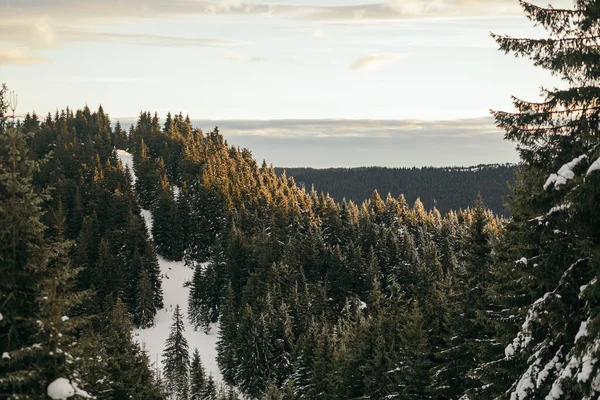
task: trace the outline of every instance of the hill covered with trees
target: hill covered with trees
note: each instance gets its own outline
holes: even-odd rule
[[[493,112],[497,123],[518,146],[523,161],[514,182],[509,221],[494,215],[480,197],[471,208],[444,213],[401,195],[382,198],[377,191],[360,203],[300,187],[292,177],[277,174],[272,166],[257,163],[249,150],[229,145],[217,128],[207,133],[193,127],[188,116],[168,114],[162,123],[156,114],[144,112],[126,134],[118,125],[113,129],[104,110],[64,110],[41,120],[33,114],[16,124],[6,117],[5,90],[0,91],[0,372],[0,397],[19,398],[179,399],[395,399],[592,399],[600,396],[600,290],[597,282],[600,265],[600,107],[598,35],[600,12],[595,3],[578,1],[572,11],[523,4],[528,17],[549,30],[550,39],[495,38],[503,51],[529,57],[565,80],[569,87],[544,91],[544,101],[533,103],[514,99],[516,112]],[[164,302],[156,255],[182,262],[193,271],[187,305],[176,306],[160,370],[151,371],[147,355],[131,338],[131,326],[149,326]],[[197,330],[219,323],[218,365],[227,389],[218,390],[186,340],[184,315]],[[135,181],[118,159],[116,147],[132,152]],[[139,212],[150,210],[153,222],[150,234]]]
[[[345,199],[360,203],[368,199],[376,189],[382,195],[389,193],[394,197],[403,194],[408,202],[412,204],[419,197],[428,211],[436,207],[442,214],[452,210],[456,211],[474,206],[477,196],[481,195],[485,200],[487,207],[498,215],[509,216],[503,202],[509,197],[509,182],[514,182],[517,166],[506,164],[504,165],[483,165],[472,167],[439,168],[435,167],[413,168],[397,168],[373,167],[312,169],[314,168],[275,168],[278,174],[286,173],[286,175],[294,178],[298,185],[303,186],[327,193],[337,200]]]

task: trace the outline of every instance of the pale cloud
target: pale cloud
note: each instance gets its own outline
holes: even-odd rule
[[[325,37],[325,34],[323,29],[321,28],[317,28],[319,29],[314,30],[312,36],[313,37],[319,39],[321,39]]]
[[[235,62],[246,62],[259,63],[266,62],[267,60],[261,57],[256,56],[250,57],[245,56],[237,53],[231,53],[231,52],[224,55],[224,58],[230,61]]]
[[[117,77],[119,76],[111,77],[107,76],[103,77],[89,76],[74,76],[69,78],[68,83],[87,84],[114,84],[112,83],[121,84],[134,84],[145,83],[144,79],[139,78],[135,77]]]
[[[241,44],[244,42],[220,39],[208,38],[200,38],[177,36],[150,34],[115,33],[103,32],[78,31],[69,30],[61,32],[61,37],[67,41],[94,41],[112,43],[119,43],[154,46],[167,46],[171,47],[176,46],[211,47],[228,47]]]
[[[294,119],[272,120],[192,120],[193,125],[202,129],[211,129],[215,126],[219,126],[223,133],[230,137],[241,135],[248,135],[273,138],[280,137],[301,139],[308,138],[404,138],[427,137],[431,138],[442,137],[449,138],[489,136],[489,135],[502,137],[502,133],[494,124],[493,118],[488,117],[468,119],[432,121],[414,120],[382,120],[360,119]],[[128,123],[132,121],[122,120],[121,123]]]
[[[0,48],[0,65],[5,65],[14,64],[21,65],[36,64],[48,61],[42,57],[35,54],[29,53],[21,49],[13,48]]]
[[[217,126],[230,144],[249,148],[257,160],[265,159],[276,166],[349,167],[376,165],[383,166],[434,166],[473,165],[492,163],[519,162],[513,143],[503,140],[503,132],[495,127],[493,117],[482,118],[446,121],[392,120],[301,119],[291,120],[192,120],[193,125],[207,131]],[[120,120],[125,128],[136,120]]]
[[[247,0],[88,0],[63,0],[59,1],[39,0],[28,0],[17,2],[7,1],[4,6],[0,6],[0,43],[37,48],[51,48],[68,41],[83,40],[105,40],[111,42],[120,40],[126,43],[157,45],[185,45],[208,46],[222,45],[226,42],[217,39],[155,36],[147,35],[135,37],[130,34],[94,34],[94,26],[105,23],[125,25],[136,19],[142,20],[174,18],[195,15],[276,15],[297,19],[320,21],[369,21],[440,17],[456,17],[522,15],[518,2],[514,0],[391,0],[375,3],[318,6],[310,5],[298,0],[277,4]],[[317,39],[325,36],[321,28],[312,33]],[[563,5],[567,0],[559,0],[555,5]]]
[[[405,58],[406,56],[402,54],[373,54],[360,58],[353,63],[349,68],[353,70],[364,71],[370,71],[379,69],[395,61]]]

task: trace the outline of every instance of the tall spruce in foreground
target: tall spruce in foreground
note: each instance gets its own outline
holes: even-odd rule
[[[523,174],[511,208],[513,219],[507,229],[507,240],[511,245],[503,256],[513,260],[512,268],[507,268],[510,278],[519,283],[532,303],[521,312],[524,319],[519,332],[505,350],[506,357],[514,362],[513,382],[504,395],[512,400],[596,398],[600,392],[600,375],[597,363],[600,351],[600,286],[596,283],[600,265],[600,212],[598,208],[600,197],[600,141],[599,130],[600,108],[600,7],[599,1],[575,0],[573,9],[542,8],[528,3],[521,3],[528,18],[546,29],[549,37],[542,39],[520,39],[494,35],[502,51],[534,60],[534,64],[550,71],[568,86],[563,89],[544,89],[542,102],[529,102],[514,98],[513,102],[517,113],[494,111],[497,125],[506,130],[506,138],[516,142],[523,162]]]
[[[189,397],[188,376],[189,368],[189,361],[188,344],[184,334],[184,330],[183,317],[179,305],[177,305],[173,315],[173,323],[171,327],[169,336],[166,341],[166,346],[163,352],[163,357],[162,361],[163,367],[163,375],[168,393],[174,398],[178,400],[187,400]]]
[[[196,348],[192,354],[192,358],[190,364],[190,369],[189,373],[190,377],[190,400],[202,400],[202,395],[207,383],[206,373],[202,363],[198,349]]]

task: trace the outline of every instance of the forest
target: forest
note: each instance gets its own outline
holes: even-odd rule
[[[376,167],[315,169],[311,168],[276,168],[276,173],[280,175],[284,173],[295,180],[299,185],[327,193],[337,201],[345,199],[359,204],[368,199],[376,189],[382,195],[389,193],[394,197],[403,195],[411,205],[418,197],[428,211],[436,207],[442,214],[474,206],[477,196],[481,195],[486,201],[486,207],[496,215],[508,217],[508,211],[504,205],[510,195],[509,184],[514,181],[517,166],[507,164],[505,165],[480,165],[472,167],[458,167],[444,168],[434,167],[412,168],[392,168]]]
[[[548,31],[548,38],[527,39],[493,35],[501,51],[526,58],[564,79],[566,88],[544,89],[544,101],[535,103],[514,98],[515,112],[493,111],[497,126],[517,145],[521,160],[518,168],[504,167],[467,173],[489,179],[488,192],[462,178],[460,191],[443,174],[418,189],[387,188],[364,195],[359,181],[346,195],[324,187],[297,184],[299,175],[279,173],[273,166],[254,160],[251,150],[230,145],[218,128],[202,131],[180,112],[160,119],[157,113],[143,111],[127,132],[101,108],[66,109],[42,117],[32,113],[16,121],[7,85],[0,90],[0,370],[0,399],[166,399],[181,400],[288,399],[507,399],[596,399],[600,394],[600,292],[596,283],[600,266],[600,105],[599,3],[576,0],[574,9],[543,8],[523,2],[525,15]],[[188,303],[175,306],[160,365],[153,361],[131,331],[155,326],[157,313],[166,307],[163,289],[167,283],[158,263],[162,260],[184,263],[191,273]],[[203,332],[218,324],[217,360],[221,381],[208,374],[198,349],[191,350],[183,333],[186,322]],[[508,177],[512,180],[504,214],[498,202]],[[457,191],[445,201],[423,187]],[[134,158],[131,170],[118,155],[125,151]],[[151,212],[153,225],[144,223],[143,210]],[[423,190],[426,206],[415,190]]]

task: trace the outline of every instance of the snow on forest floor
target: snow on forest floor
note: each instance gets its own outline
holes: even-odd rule
[[[185,336],[188,342],[190,356],[197,347],[207,374],[212,374],[216,382],[221,382],[221,376],[216,361],[216,345],[218,337],[218,325],[212,325],[210,333],[206,334],[200,330],[195,332],[187,318],[187,309],[188,299],[190,288],[184,286],[186,282],[191,281],[193,273],[192,269],[188,267],[182,262],[169,261],[160,256],[158,257],[161,273],[165,308],[157,312],[154,326],[146,329],[133,329],[134,339],[148,352],[153,368],[162,368],[161,360],[162,354],[172,321],[172,314],[178,303],[184,314],[185,330]],[[132,154],[122,150],[117,150],[117,154],[124,167],[129,169],[135,183],[135,177],[133,168]],[[142,209],[142,215],[150,232],[152,227],[152,216],[150,211]]]

